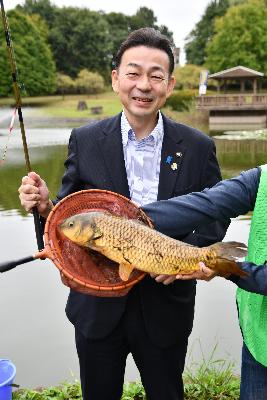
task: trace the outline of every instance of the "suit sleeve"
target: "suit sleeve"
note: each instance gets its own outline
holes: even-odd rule
[[[247,291],[267,296],[267,265],[262,265],[258,266],[252,263],[248,262],[243,262],[238,265],[246,272],[248,272],[248,276],[244,277],[240,277],[232,275],[229,279],[233,282],[239,287]]]
[[[199,247],[203,247],[219,241],[222,241],[225,235],[230,222],[229,218],[218,221],[214,221],[208,224],[202,225],[201,227],[197,227],[194,231],[189,234],[182,239],[185,242]],[[216,155],[216,151],[215,146],[213,140],[210,143],[209,151],[207,152],[206,165],[204,165],[202,174],[201,185],[202,189],[209,188],[213,186],[217,183],[222,179],[221,174]]]
[[[238,176],[231,179],[222,181],[218,183],[213,187],[209,189],[205,189],[201,192],[197,192],[161,201],[148,204],[142,207],[152,220],[156,229],[169,236],[176,237],[191,232],[196,229],[198,235],[200,231],[199,229],[202,225],[208,229],[212,221],[224,221],[230,218],[245,214],[254,209],[260,177],[260,168],[253,168],[253,169],[243,172]]]
[[[80,179],[78,159],[78,153],[76,137],[76,131],[74,128],[70,137],[68,148],[68,155],[66,160],[64,164],[65,168],[64,174],[62,178],[62,182],[61,187],[57,195],[55,203],[72,193],[76,192],[82,189],[82,183]]]

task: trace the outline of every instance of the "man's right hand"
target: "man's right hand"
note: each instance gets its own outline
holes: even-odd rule
[[[40,176],[34,172],[29,172],[28,176],[23,176],[21,185],[18,190],[21,204],[27,212],[32,212],[33,207],[37,207],[39,213],[42,217],[46,218],[53,207],[53,203],[49,199],[49,191],[47,186],[44,180],[42,180]]]

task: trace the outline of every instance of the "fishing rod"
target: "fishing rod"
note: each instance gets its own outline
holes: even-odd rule
[[[22,103],[20,91],[20,87],[18,82],[15,55],[12,43],[10,31],[8,24],[7,16],[5,11],[4,6],[3,0],[0,1],[2,20],[6,42],[9,62],[10,65],[13,84],[13,88],[15,100],[15,106],[18,112],[20,128],[22,139],[24,152],[27,171],[32,172],[29,156],[24,124],[22,112]],[[37,207],[33,207],[33,213],[36,237],[38,249],[39,251],[43,250],[44,246],[43,236],[41,229],[40,218]]]

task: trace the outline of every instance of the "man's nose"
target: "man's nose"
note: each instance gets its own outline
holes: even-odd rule
[[[147,75],[144,75],[140,76],[137,82],[137,88],[143,91],[147,91],[151,90],[151,85],[149,77]]]

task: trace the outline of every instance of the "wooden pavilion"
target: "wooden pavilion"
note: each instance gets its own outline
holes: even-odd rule
[[[209,111],[209,120],[210,130],[241,129],[257,129],[266,127],[267,121],[267,93],[262,93],[262,79],[265,74],[243,66],[238,66],[210,75],[209,78],[217,81],[217,95],[198,96],[197,101],[197,109]],[[236,87],[240,87],[238,93]],[[233,91],[233,84],[235,85]]]

